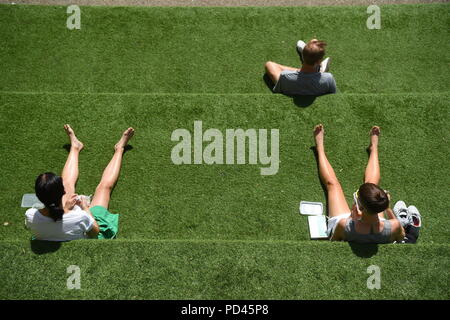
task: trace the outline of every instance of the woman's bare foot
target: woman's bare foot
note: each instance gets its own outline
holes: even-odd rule
[[[380,132],[380,127],[376,126],[373,126],[370,131],[369,133],[370,135],[370,144],[367,149],[370,153],[373,149],[378,147],[378,143]]]
[[[64,127],[64,129],[69,137],[71,145],[71,148],[75,148],[76,150],[80,151],[83,149],[84,145],[83,143],[79,141],[74,132],[74,131],[69,124],[65,124]]]
[[[115,146],[115,149],[116,151],[121,149],[123,150],[127,144],[129,140],[133,137],[135,131],[132,127],[129,128],[123,132],[122,136]]]
[[[317,147],[323,147],[324,137],[324,129],[322,124],[319,124],[315,126],[314,131],[314,135],[316,146]]]

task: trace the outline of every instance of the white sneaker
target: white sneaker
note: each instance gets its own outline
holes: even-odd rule
[[[331,61],[331,57],[329,57],[325,59],[321,62],[319,71],[322,72],[328,72],[330,65]]]
[[[410,216],[412,221],[411,224],[415,227],[420,228],[421,226],[421,216],[417,208],[416,207],[411,205],[407,208],[409,216]]]
[[[297,52],[299,55],[301,61],[303,64],[303,59],[302,54],[303,50],[306,45],[306,43],[304,41],[300,40],[297,43],[296,48]]]
[[[400,222],[402,226],[403,227],[405,227],[413,222],[410,214],[409,213],[407,208],[405,202],[401,201],[398,201],[394,206],[393,211],[397,218]]]

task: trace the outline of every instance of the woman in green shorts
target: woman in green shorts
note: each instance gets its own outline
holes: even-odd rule
[[[110,213],[108,209],[111,193],[119,177],[123,154],[127,144],[134,134],[134,128],[126,129],[115,146],[115,151],[113,156],[103,173],[101,180],[96,189],[90,205],[86,199],[77,195],[75,191],[75,185],[79,175],[78,164],[79,153],[85,147],[77,138],[72,128],[66,124],[64,128],[70,140],[71,146],[69,154],[60,177],[50,172],[39,175],[35,184],[36,195],[45,206],[43,209],[32,208],[26,211],[26,225],[31,231],[35,240],[66,241],[86,238],[105,239],[114,239],[118,231],[118,223],[119,215]]]

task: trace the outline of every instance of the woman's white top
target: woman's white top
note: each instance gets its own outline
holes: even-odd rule
[[[25,214],[25,226],[30,229],[37,240],[58,241],[66,241],[87,238],[86,232],[91,230],[95,221],[89,213],[81,209],[79,206],[75,205],[71,211],[63,214],[62,219],[55,221],[51,218],[43,215],[35,208],[28,209]]]

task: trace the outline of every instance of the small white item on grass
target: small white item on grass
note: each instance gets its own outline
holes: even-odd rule
[[[87,196],[85,195],[78,195],[77,198],[77,200],[82,200],[83,198],[86,199],[87,205],[90,205],[92,197],[92,195]]]
[[[3,224],[4,226],[8,226],[9,224],[9,222],[4,222]]]
[[[326,216],[322,215],[317,215],[319,216],[308,216],[308,220],[310,236],[311,239],[327,239],[328,237],[326,231],[327,231]]]
[[[301,201],[300,204],[299,208],[300,214],[305,215],[319,215],[319,216],[323,214],[323,205],[321,202],[317,202]]]
[[[21,208],[22,207],[27,208],[31,208],[31,207],[39,209],[41,209],[45,207],[44,204],[41,203],[35,194],[24,194],[22,198]]]
[[[43,209],[45,206],[37,197],[35,194],[24,194],[22,198],[21,207],[26,208],[30,208]],[[80,200],[84,198],[86,199],[88,205],[90,205],[92,197],[92,195],[87,196],[85,195],[78,195],[76,200]]]

